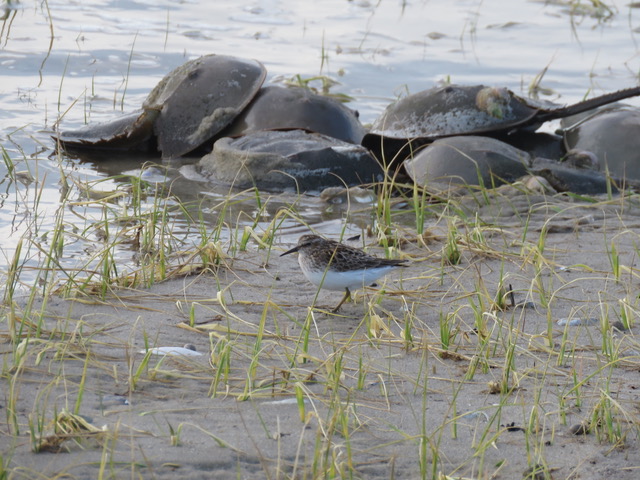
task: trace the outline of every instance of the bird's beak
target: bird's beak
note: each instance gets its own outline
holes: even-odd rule
[[[297,252],[299,250],[299,246],[297,246],[287,251],[280,255],[280,256],[284,256],[289,254]]]

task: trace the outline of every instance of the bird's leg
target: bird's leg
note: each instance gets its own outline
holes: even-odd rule
[[[336,313],[343,304],[346,301],[351,298],[351,295],[349,290],[348,287],[344,289],[346,290],[346,291],[344,296],[340,302],[332,311],[332,313]]]

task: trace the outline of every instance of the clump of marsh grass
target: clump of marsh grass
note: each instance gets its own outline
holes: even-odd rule
[[[286,86],[293,86],[307,89],[317,94],[330,97],[341,102],[346,103],[353,101],[355,99],[347,94],[336,92],[332,92],[331,89],[336,86],[340,85],[340,82],[326,75],[319,75],[307,77],[300,74],[297,74],[283,81]]]
[[[82,416],[68,412],[64,410],[56,414],[50,425],[45,426],[41,423],[31,431],[32,443],[32,449],[35,453],[46,452],[58,453],[64,449],[66,443],[71,442],[79,445],[90,440],[101,442],[105,441],[110,433],[105,429],[98,428],[85,420]],[[43,436],[44,429],[48,429],[53,432]]]

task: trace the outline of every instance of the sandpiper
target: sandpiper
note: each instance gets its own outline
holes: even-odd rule
[[[306,278],[314,285],[329,290],[340,291],[345,290],[345,295],[338,305],[332,311],[337,312],[344,302],[350,298],[350,291],[370,285],[383,275],[398,267],[404,267],[405,260],[395,259],[385,259],[372,256],[359,249],[349,246],[311,234],[300,236],[297,246],[285,252],[281,256],[297,252],[300,266]]]

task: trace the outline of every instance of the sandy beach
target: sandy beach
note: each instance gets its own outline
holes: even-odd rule
[[[639,347],[635,337],[638,308],[639,205],[635,197],[587,203],[562,197],[503,194],[481,207],[471,196],[461,200],[459,214],[478,212],[477,218],[433,216],[424,235],[398,230],[399,247],[390,254],[408,259],[411,266],[388,275],[374,288],[361,291],[335,315],[327,312],[341,297],[334,292],[319,291],[305,280],[294,256],[278,257],[292,245],[275,242],[271,249],[252,248],[221,260],[219,267],[157,284],[148,289],[115,289],[105,297],[65,299],[55,296],[15,306],[14,332],[2,332],[2,431],[0,446],[6,478],[365,478],[636,479],[638,466]],[[460,260],[456,266],[443,261],[454,217]],[[197,349],[163,355],[157,347],[182,347],[187,343]],[[384,256],[374,238],[367,238],[367,252]]]

